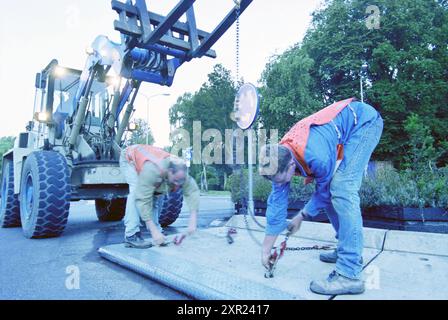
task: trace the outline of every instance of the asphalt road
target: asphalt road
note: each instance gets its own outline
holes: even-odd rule
[[[21,299],[54,299],[69,300],[74,299],[119,300],[123,299],[142,300],[181,300],[190,298],[182,294],[103,259],[97,253],[98,248],[105,245],[122,243],[124,231],[123,222],[103,223],[98,222],[95,212],[94,204],[88,202],[72,203],[67,227],[63,235],[58,238],[34,240],[26,239],[22,234],[21,228],[8,229],[0,229],[0,299],[10,300]],[[198,224],[200,228],[207,228],[213,220],[213,225],[218,226],[226,221],[231,215],[232,204],[228,198],[219,197],[201,198],[201,207]],[[180,232],[187,226],[188,218],[188,213],[185,209],[174,225],[166,230],[168,234]],[[148,233],[143,234],[149,238]]]

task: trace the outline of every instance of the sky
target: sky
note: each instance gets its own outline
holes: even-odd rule
[[[0,77],[1,107],[3,111],[0,117],[0,136],[14,136],[23,131],[27,122],[32,119],[35,90],[34,86],[35,74],[47,66],[52,59],[57,59],[60,65],[76,69],[83,69],[87,56],[85,51],[98,35],[104,35],[117,42],[120,40],[119,33],[114,30],[113,23],[118,16],[111,8],[111,0],[66,0],[14,1],[0,0],[1,7],[0,18]],[[281,53],[302,39],[310,24],[312,12],[320,7],[321,0],[254,0],[241,17],[241,30],[240,73],[246,82],[257,84],[266,64],[271,56]],[[221,63],[235,75],[236,64],[235,43],[235,25],[212,47],[218,54],[218,59],[203,58],[194,60],[183,65],[178,71],[172,87],[167,87],[146,83],[142,84],[141,95],[135,103],[136,111],[135,117],[146,119],[149,101],[150,126],[156,141],[155,145],[162,147],[169,145],[170,128],[168,115],[169,109],[184,92],[196,92],[207,79],[215,64]],[[198,28],[211,32],[234,6],[233,0],[197,0],[195,6]],[[149,11],[165,15],[177,4],[178,0],[146,0]]]

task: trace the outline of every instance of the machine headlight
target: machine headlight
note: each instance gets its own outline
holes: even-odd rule
[[[86,54],[89,55],[93,55],[95,53],[94,49],[90,46],[86,48]]]
[[[34,119],[39,122],[41,123],[45,123],[49,122],[49,114],[45,112],[36,112],[34,116]]]
[[[55,77],[60,78],[64,76],[65,76],[66,72],[66,69],[59,66],[57,66],[54,71],[54,73]]]
[[[116,77],[112,77],[109,83],[116,89],[119,89],[121,85],[122,79],[121,77],[117,76]]]
[[[132,131],[136,131],[137,129],[137,124],[135,123],[129,123],[128,130],[132,132]]]

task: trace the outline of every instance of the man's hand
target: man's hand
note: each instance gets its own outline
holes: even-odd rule
[[[155,245],[160,246],[164,244],[165,242],[165,238],[163,234],[158,230],[157,229],[153,232],[151,232],[152,237]]]
[[[196,232],[197,228],[196,224],[194,224],[190,223],[188,228],[187,230],[187,234],[190,236]]]
[[[267,253],[263,251],[262,254],[262,265],[267,269],[269,269],[270,265],[269,267],[269,262],[271,254],[269,253]]]
[[[295,234],[300,228],[303,220],[302,211],[300,211],[300,213],[293,219],[292,220],[288,226],[288,228],[287,228],[290,234],[291,235]]]
[[[158,229],[152,220],[148,220],[150,221],[146,221],[146,225],[148,230],[150,231],[154,244],[158,246],[163,245],[165,242],[165,238],[161,232]]]
[[[266,235],[262,246],[262,264],[265,268],[269,269],[269,259],[271,255],[271,252],[277,238],[277,236],[274,236]]]

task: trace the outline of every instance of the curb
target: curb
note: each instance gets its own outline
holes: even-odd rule
[[[364,247],[385,251],[396,251],[444,256],[448,256],[448,234],[438,234],[417,232],[388,230],[371,228],[364,228]],[[330,224],[303,221],[301,230],[292,237],[323,241],[336,243],[335,232]],[[241,229],[247,228],[243,215],[236,215],[227,222],[226,226]],[[248,216],[247,218],[250,231],[264,231],[264,228],[262,228],[255,223],[252,216]],[[254,217],[262,226],[266,226],[266,217]]]

